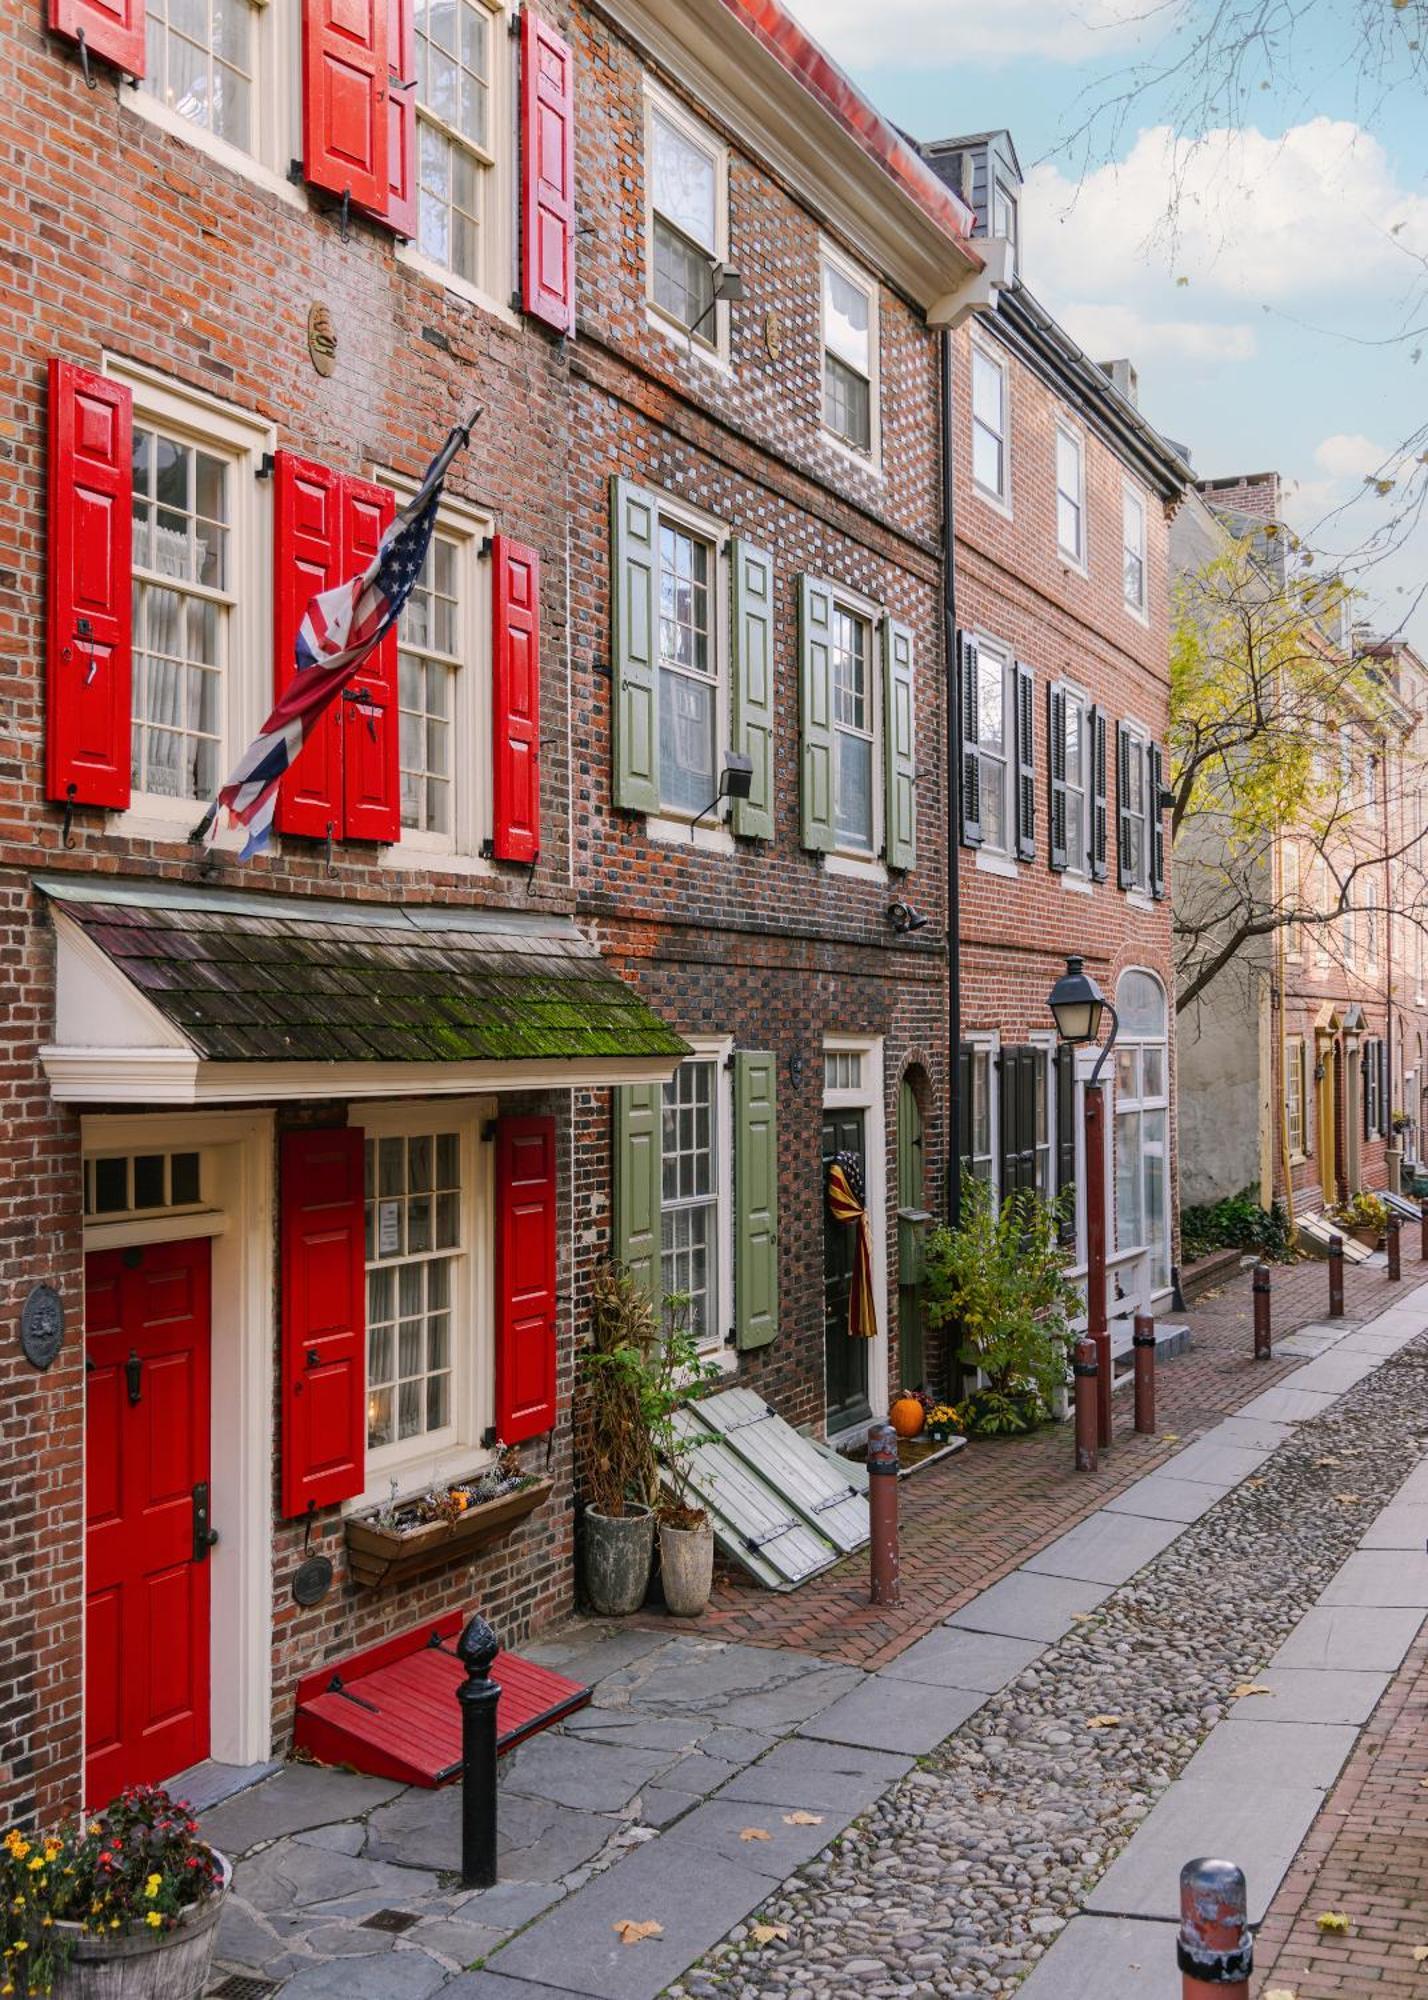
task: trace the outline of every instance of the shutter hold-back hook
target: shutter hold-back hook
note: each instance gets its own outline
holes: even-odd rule
[[[76,30],[76,37],[80,61],[86,86],[92,91],[97,90],[97,80],[91,72],[85,30],[81,27]]]
[[[77,791],[77,784],[72,780],[66,787],[65,801],[61,837],[62,845],[66,850],[74,847],[73,829],[74,813]]]
[[[341,204],[340,229],[341,242],[346,246],[349,241],[350,195],[350,185],[344,188]]]

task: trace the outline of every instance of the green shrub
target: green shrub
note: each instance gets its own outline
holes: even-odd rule
[[[1181,1212],[1182,1252],[1188,1262],[1217,1249],[1234,1248],[1279,1261],[1287,1258],[1289,1246],[1288,1218],[1278,1201],[1267,1211],[1261,1205],[1253,1186],[1216,1203],[1189,1207]]]

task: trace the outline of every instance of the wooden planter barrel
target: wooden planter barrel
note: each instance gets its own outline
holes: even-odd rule
[[[491,1501],[479,1503],[451,1522],[437,1521],[403,1531],[380,1526],[374,1516],[352,1516],[345,1523],[349,1573],[356,1584],[371,1588],[400,1583],[473,1556],[483,1547],[512,1528],[544,1502],[552,1490],[553,1480],[545,1478]]]

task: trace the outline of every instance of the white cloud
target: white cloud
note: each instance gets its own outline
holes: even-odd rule
[[[1360,480],[1378,473],[1393,454],[1363,435],[1338,433],[1325,438],[1314,450],[1314,463],[1332,480]]]
[[[1105,360],[1128,355],[1138,368],[1144,360],[1167,360],[1191,363],[1237,362],[1251,359],[1256,353],[1255,329],[1243,323],[1154,319],[1126,305],[1083,302],[1060,305],[1057,317],[1092,359]]]
[[[1351,286],[1407,284],[1420,269],[1411,259],[1428,255],[1428,197],[1400,187],[1382,144],[1353,122],[1319,117],[1272,138],[1252,129],[1216,130],[1192,145],[1164,126],[1142,131],[1125,159],[1096,170],[1077,183],[1047,163],[1032,169],[1026,193],[1028,266],[1034,286],[1053,298],[1163,293],[1169,280],[1189,280],[1176,294],[1264,301],[1344,294]]]
[[[991,8],[977,0],[884,0],[876,7],[863,0],[792,0],[791,10],[836,59],[847,66],[873,69],[1034,56],[1072,64],[1126,47],[1152,8],[1149,0],[1002,0]]]

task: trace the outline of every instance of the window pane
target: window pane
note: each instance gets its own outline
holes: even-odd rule
[[[853,282],[834,266],[824,264],[823,276],[824,341],[828,350],[864,378],[871,376],[870,322],[871,308],[869,291]]]
[[[1003,449],[1000,439],[978,421],[973,422],[973,472],[976,483],[1000,498],[1004,493]]]
[[[252,149],[251,108],[253,0],[150,0],[146,10],[146,75],[139,85],[181,115],[245,151]]]
[[[837,735],[838,751],[836,829],[840,841],[845,845],[871,850],[873,837],[873,792],[872,743],[868,738],[839,731]]]
[[[1005,749],[1005,674],[1001,663],[984,653],[981,671],[978,676],[978,738],[981,748],[995,752]]]
[[[1063,495],[1058,494],[1057,507],[1057,523],[1058,543],[1063,550],[1079,558],[1080,552],[1080,509],[1074,502]]]
[[[972,410],[975,417],[997,436],[1004,435],[1003,410],[1004,377],[1002,370],[988,357],[974,347],[972,359]]]
[[[707,256],[661,216],[655,216],[653,233],[654,273],[653,293],[656,303],[687,327],[700,326],[700,337],[713,344],[715,328],[712,266]]]
[[[827,428],[862,450],[871,449],[871,392],[869,382],[831,354],[824,354],[824,421]]]
[[[685,237],[712,255],[716,245],[716,212],[717,178],[715,158],[657,112],[651,118],[652,152],[651,204],[658,215],[675,224]]]

